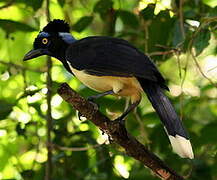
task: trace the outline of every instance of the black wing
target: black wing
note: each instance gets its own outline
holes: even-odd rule
[[[83,70],[87,73],[92,75],[101,76],[108,76],[129,77],[133,76],[143,78],[158,83],[161,87],[165,88],[166,86],[164,85],[165,81],[159,72],[156,67],[149,58],[133,46],[126,41],[121,39],[109,37],[101,37],[94,36],[92,37],[88,37],[80,40],[70,45],[66,52],[66,60],[70,63],[72,67],[78,70]]]

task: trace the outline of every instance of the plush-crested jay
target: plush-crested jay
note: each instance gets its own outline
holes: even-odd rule
[[[128,108],[118,119],[121,120],[140,103],[142,97],[142,93],[145,92],[147,96],[162,122],[168,135],[174,151],[182,157],[193,159],[194,156],[188,134],[183,126],[182,122],[178,116],[168,98],[164,94],[163,90],[168,90],[164,79],[156,67],[152,62],[150,58],[126,41],[121,39],[110,37],[98,36],[88,37],[78,40],[75,39],[70,33],[70,29],[68,24],[62,20],[53,20],[46,25],[39,33],[34,42],[34,48],[24,56],[24,61],[32,59],[42,55],[46,55],[54,57],[61,61],[66,69],[80,80],[84,84],[88,87],[102,93],[91,98],[101,97],[109,94],[124,97],[129,97],[131,101],[131,104]]]

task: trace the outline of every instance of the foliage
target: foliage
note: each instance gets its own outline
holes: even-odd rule
[[[171,91],[168,95],[182,118],[186,127],[189,131],[196,158],[191,162],[186,159],[181,159],[175,154],[171,152],[171,147],[159,120],[145,96],[136,113],[132,113],[127,119],[127,126],[130,132],[179,173],[185,175],[189,175],[190,179],[217,179],[217,120],[217,91],[215,82],[217,81],[217,4],[215,0],[205,0],[201,1],[195,0],[164,0],[154,1],[140,0],[136,1],[112,0],[50,0],[50,11],[52,19],[57,18],[64,19],[71,24],[72,33],[77,39],[92,35],[107,35],[124,38],[129,41],[142,51],[150,56],[160,69],[167,81]],[[29,179],[34,180],[43,179],[45,175],[47,158],[46,139],[46,113],[47,109],[46,94],[46,65],[45,56],[25,63],[21,60],[25,53],[31,49],[34,39],[38,32],[46,23],[46,14],[45,1],[39,0],[26,1],[22,0],[0,0],[0,160],[0,179]],[[105,137],[100,130],[88,121],[79,121],[74,110],[57,95],[56,90],[60,83],[67,81],[73,88],[86,97],[96,93],[86,88],[66,71],[60,62],[53,58],[52,77],[52,114],[53,120],[52,141],[54,145],[52,151],[53,179],[64,180],[73,179],[92,180],[97,179],[104,180],[116,180],[125,178],[132,179],[157,179],[138,162],[126,156],[119,147],[113,144],[109,145],[103,145],[93,148],[92,146],[105,141]],[[124,110],[125,100],[118,100],[112,97],[106,97],[97,101],[102,112],[108,114],[112,118],[116,117]],[[69,148],[62,147],[86,147],[87,151],[73,151]]]

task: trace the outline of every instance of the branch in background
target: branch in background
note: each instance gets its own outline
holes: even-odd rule
[[[183,39],[185,38],[184,22],[183,17],[183,2],[184,4],[183,0],[179,0],[179,14],[180,24],[180,28]]]
[[[75,152],[80,151],[88,151],[86,150],[97,148],[105,144],[105,142],[102,144],[97,144],[87,147],[68,147],[62,146],[55,144],[51,144],[51,145],[53,148],[65,151],[74,151],[72,152],[77,151]]]
[[[40,73],[47,72],[45,70],[33,69],[26,67],[16,64],[9,62],[5,62],[1,60],[0,59],[0,63],[7,66],[17,68],[15,69],[26,70]]]
[[[143,164],[151,169],[156,175],[162,179],[169,180],[183,180],[184,178],[178,175],[175,171],[171,169],[161,160],[155,155],[151,152],[146,149],[145,146],[138,141],[128,132],[123,124],[118,121],[112,121],[95,109],[93,105],[88,101],[82,97],[69,87],[69,85],[64,82],[58,90],[58,93],[63,99],[69,103],[84,116],[92,122],[97,126],[104,132],[108,134],[111,139],[116,143],[123,147],[128,155],[134,158],[139,161]]]
[[[0,6],[0,10],[6,8],[7,8],[12,5],[14,5],[12,4],[16,1],[14,0],[10,0],[9,2],[2,6]]]
[[[195,56],[193,51],[191,51],[191,54],[194,61],[199,71],[204,78],[207,79],[210,83],[211,84],[215,87],[217,88],[217,83],[214,83],[202,70],[202,69],[199,64]]]
[[[47,98],[46,96],[47,104],[47,112],[46,116],[47,124],[46,122],[47,130],[46,128],[47,132],[47,160],[46,165],[45,180],[51,180],[52,178],[52,147],[51,145],[52,141],[51,137],[52,127],[52,120],[53,122],[52,113],[51,105],[52,93],[52,80],[51,73],[52,63],[51,58],[49,55],[47,58],[47,76],[46,85],[48,90],[47,93]],[[46,0],[46,14],[47,22],[51,21],[50,20],[50,13],[49,9],[50,1],[48,0]]]
[[[146,54],[151,57],[154,56],[164,55],[173,54],[174,52],[174,50],[171,50],[167,51],[158,51]]]
[[[190,53],[190,55],[191,55],[198,69],[202,76],[206,79],[215,87],[217,87],[217,84],[213,82],[210,78],[206,76],[204,72],[202,70],[198,62],[194,53],[193,47],[193,43],[195,38],[197,34],[201,32],[202,29],[208,25],[213,22],[216,22],[217,20],[217,16],[213,16],[215,17],[206,17],[204,18],[202,23],[200,25],[195,31],[192,36],[189,42],[188,49],[188,53],[189,51],[188,57]]]
[[[141,118],[138,112],[137,111],[138,108],[136,108],[133,113],[134,113],[136,119],[139,125],[142,138],[144,139],[145,144],[149,144],[151,142],[148,137],[147,131],[145,130],[144,123],[143,123]]]
[[[216,66],[212,68],[207,71],[208,72],[212,71],[217,68],[217,66]]]
[[[152,56],[166,55],[171,54],[180,54],[181,52],[182,51],[178,48],[165,46],[163,45],[157,44],[154,46],[164,49],[164,51],[160,51],[152,52],[148,54],[147,55],[151,57]]]

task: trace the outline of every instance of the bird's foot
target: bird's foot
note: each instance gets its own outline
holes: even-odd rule
[[[79,120],[82,121],[86,120],[86,117],[84,116],[78,111],[78,114],[77,115]]]
[[[100,128],[102,135],[107,135],[109,144],[112,144],[113,143],[113,139],[112,139],[111,135],[107,134],[105,130],[101,129]]]
[[[112,120],[116,123],[118,123],[122,126],[125,126],[125,119],[120,117],[116,118],[115,120]]]
[[[124,118],[120,117],[116,119],[113,121],[116,125],[117,123],[118,128],[118,132],[125,137],[128,137],[128,134],[126,129],[125,122],[126,122]]]
[[[98,104],[94,102],[94,99],[88,98],[89,103],[90,103],[94,106],[94,110],[97,110],[95,111],[99,110],[99,105]]]
[[[110,135],[108,135],[108,138],[109,144],[112,144],[114,141]]]

